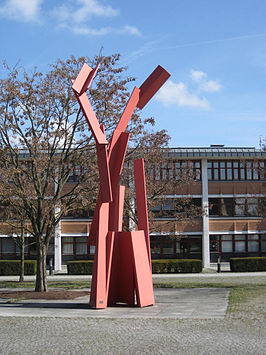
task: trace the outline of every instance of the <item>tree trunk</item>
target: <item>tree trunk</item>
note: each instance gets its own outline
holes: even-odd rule
[[[24,269],[25,249],[25,241],[24,228],[22,228],[21,233],[21,241],[20,254],[21,252],[20,259],[20,277],[19,281],[22,282],[24,281]]]
[[[46,265],[46,263],[47,248],[44,244],[38,240],[37,243],[37,271],[35,288],[35,292],[47,292],[48,288],[47,287]]]

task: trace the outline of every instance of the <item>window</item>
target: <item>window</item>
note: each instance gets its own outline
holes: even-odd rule
[[[239,180],[239,162],[233,162],[233,179],[235,180]]]
[[[174,210],[173,201],[169,200],[165,200],[164,202],[163,200],[162,207],[162,216],[165,217],[173,217],[174,213]]]
[[[200,253],[201,251],[201,240],[197,238],[190,238],[190,254]]]
[[[221,235],[221,244],[222,252],[225,253],[231,253],[233,251],[232,242],[232,235]]]
[[[261,236],[261,250],[262,252],[266,252],[266,234],[262,235]]]
[[[196,218],[202,216],[201,202],[201,198],[181,198],[177,199],[167,199],[158,201],[158,203],[152,210],[154,218],[177,218],[177,216],[181,214],[182,216],[187,215],[192,215]]]
[[[173,171],[173,165],[174,164],[170,163],[168,165],[168,174],[169,180],[172,180],[174,176]]]
[[[247,214],[250,216],[258,216],[258,198],[248,198],[247,201]]]
[[[90,246],[90,254],[93,255],[95,254],[95,251],[96,247],[91,245]]]
[[[248,235],[248,252],[256,252],[256,254],[259,250],[259,235],[255,234],[256,235]]]
[[[161,248],[160,247],[160,237],[151,237],[150,241],[151,253],[152,257],[153,255],[155,256],[156,254],[156,256],[160,255]]]
[[[88,218],[88,217],[93,215],[93,211],[89,210],[86,208],[75,208],[67,213],[64,217],[65,218],[77,218],[75,219],[82,218]]]
[[[76,246],[76,255],[87,255],[87,237],[77,237],[75,238]]]
[[[64,237],[62,238],[63,248],[63,254],[66,255],[73,255],[73,239],[75,238],[71,237]]]
[[[210,252],[214,253],[218,252],[219,248],[219,236],[217,235],[210,235]]]
[[[217,181],[217,180],[226,181],[234,180],[238,181],[245,180],[265,180],[265,161],[246,161],[234,160],[232,161],[208,161],[208,180],[212,180]]]
[[[242,197],[238,198],[209,198],[209,216],[220,216],[225,217],[240,216],[238,217],[245,216],[255,216],[262,215],[263,206],[263,202],[257,198],[250,198]]]
[[[235,201],[235,215],[238,216],[245,216],[245,198],[236,198]]]
[[[167,178],[167,165],[168,164],[164,163],[162,165],[162,180],[166,180]]]
[[[221,216],[233,216],[233,198],[221,198],[220,201],[220,206]]]
[[[226,162],[226,180],[232,180],[232,162]]]
[[[178,161],[180,162],[175,162],[174,167],[175,165],[175,178],[176,180],[180,180],[181,178],[188,177],[192,179],[196,179],[198,182],[201,178],[201,162],[199,161]]]
[[[245,253],[246,251],[246,236],[244,235],[235,235],[235,252],[238,253]]]
[[[222,180],[226,180],[226,175],[225,164],[227,163],[223,162],[220,162],[220,179]]]
[[[219,199],[217,198],[210,198],[209,201],[209,215],[214,216],[219,216]]]
[[[72,255],[74,258],[75,260],[76,256],[84,255],[88,255],[87,239],[86,235],[85,237],[78,236],[76,237],[62,237],[63,251],[63,255]]]
[[[210,198],[209,201],[209,214],[212,216],[225,216],[223,217],[233,216],[233,198]]]
[[[2,253],[5,254],[13,254],[15,251],[15,247],[14,242],[11,237],[7,238],[2,238]]]

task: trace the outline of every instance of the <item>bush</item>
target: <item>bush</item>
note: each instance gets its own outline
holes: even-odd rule
[[[244,257],[240,258],[230,258],[230,270],[233,272],[249,272],[262,271],[266,271],[266,257]]]
[[[3,276],[20,275],[20,260],[0,260],[0,275]],[[27,275],[35,275],[37,270],[37,265],[36,260],[25,260],[24,265],[24,274]]]
[[[68,261],[67,264],[67,273],[70,275],[90,275],[92,274],[93,264],[93,260],[80,260],[78,261]]]
[[[154,274],[167,273],[198,273],[202,271],[202,262],[201,260],[193,259],[164,259],[166,260],[160,259],[162,260],[152,260],[152,271]]]
[[[156,274],[165,273],[198,273],[202,271],[202,261],[193,259],[170,259],[168,260],[152,260],[152,272]],[[67,273],[70,275],[91,275],[93,268],[93,260],[88,260],[84,261],[69,261],[67,264]]]

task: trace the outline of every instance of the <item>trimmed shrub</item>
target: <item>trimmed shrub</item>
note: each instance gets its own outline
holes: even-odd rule
[[[152,272],[156,274],[165,273],[198,273],[202,271],[202,261],[194,259],[169,259],[163,260],[152,260]],[[93,268],[93,260],[87,260],[83,261],[69,261],[67,264],[67,271],[69,275],[91,275]]]
[[[7,276],[16,275],[14,276],[20,275],[20,260],[0,260],[0,275],[3,276]],[[37,265],[36,260],[25,260],[24,265],[24,275],[35,275],[37,270]]]
[[[152,260],[152,271],[154,274],[167,273],[198,273],[202,271],[202,262],[201,260],[193,259],[162,259],[158,260]]]
[[[90,275],[92,274],[93,266],[93,260],[80,260],[78,261],[68,261],[67,264],[67,273],[70,275]]]
[[[237,258],[230,258],[230,270],[233,272],[249,272],[262,271],[266,271],[266,257],[241,257]]]

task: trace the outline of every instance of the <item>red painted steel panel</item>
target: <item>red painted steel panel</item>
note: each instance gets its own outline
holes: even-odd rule
[[[113,211],[114,211],[113,218],[113,229],[111,230],[120,231],[118,232],[122,231],[123,219],[124,202],[125,190],[125,186],[119,185],[119,187],[116,196],[115,203]],[[109,226],[110,228],[110,224],[109,222]]]
[[[131,234],[132,250],[134,263],[135,273],[136,293],[138,306],[143,307],[153,305],[155,304],[153,288],[152,273],[150,266],[149,259],[146,247],[146,242],[145,238],[144,231],[132,231]]]
[[[109,164],[111,180],[113,196],[115,194],[118,187],[119,181],[123,166],[127,148],[130,135],[130,134],[126,132],[122,132],[116,143],[112,149],[109,153]],[[112,197],[115,198],[115,196]]]
[[[114,237],[113,249],[110,272],[110,277],[108,293],[108,300],[107,305],[112,305],[116,304],[118,297],[118,293],[119,289],[118,284],[119,272],[120,268],[119,263],[119,241],[118,234],[119,233],[115,232]]]
[[[116,302],[120,302],[125,303],[129,305],[134,305],[134,263],[132,251],[131,234],[130,232],[118,232],[118,236],[119,244],[118,242],[119,250],[119,267],[116,271],[118,274],[118,290]]]
[[[107,235],[106,246],[106,305],[107,303],[107,302],[109,294],[109,290],[111,273],[111,268],[113,256],[114,244],[114,240],[115,232],[111,232],[109,231]]]
[[[114,209],[115,204],[115,200],[118,188],[119,181],[123,166],[125,156],[129,138],[130,134],[126,132],[120,132],[120,136],[112,150],[112,152],[109,152],[109,162],[108,162],[110,173],[111,184],[112,196],[113,200],[110,204],[110,213],[109,222],[110,220],[109,230],[116,230],[113,224],[115,220],[115,216],[116,214]],[[93,219],[90,230],[88,241],[89,245],[95,245],[98,233],[98,214],[101,203],[102,203],[100,193],[97,199],[97,203],[95,209]]]
[[[144,159],[134,160],[134,174],[135,180],[136,202],[137,206],[138,224],[138,230],[144,230],[146,243],[147,251],[149,257],[150,267],[151,265],[151,253],[150,249],[149,226],[148,215],[147,202],[146,189],[145,178]]]
[[[96,245],[96,241],[98,237],[98,232],[99,214],[99,210],[102,202],[101,201],[100,192],[99,192],[96,205],[93,216],[93,219],[91,224],[90,229],[88,240],[88,245]]]
[[[92,68],[85,63],[84,63],[77,77],[74,81],[72,87],[72,89],[78,94],[80,94],[85,91],[83,90],[82,90],[90,74],[93,70]]]
[[[100,64],[100,63],[93,69],[85,63],[84,63],[77,77],[73,82],[72,89],[79,95],[83,94],[86,90],[87,91],[91,84],[99,68]]]
[[[109,151],[112,151],[112,149],[115,145],[120,136],[121,132],[125,131],[133,113],[139,100],[140,90],[139,88],[135,87],[130,97],[121,117],[117,126],[113,133],[109,146]]]
[[[101,201],[104,202],[111,202],[112,200],[111,182],[110,175],[108,160],[107,155],[107,150],[106,145],[101,144],[103,145],[96,144],[97,156],[99,175],[100,185],[100,189]]]
[[[76,96],[82,109],[83,113],[92,132],[94,136],[97,143],[100,144],[108,144],[105,135],[102,131],[100,127],[99,123],[92,108],[86,93],[81,94],[80,96],[76,95]]]
[[[170,76],[170,74],[163,68],[159,65],[144,82],[140,87],[140,98],[137,107],[141,109],[143,108],[167,80]]]
[[[97,308],[106,308],[107,304],[106,289],[106,249],[108,229],[109,203],[102,203],[99,212],[99,226],[98,224],[99,232],[96,246],[94,263],[93,268],[92,283],[90,301],[90,306]]]
[[[128,124],[135,109],[138,103],[140,94],[140,89],[137,87],[136,86],[133,90],[131,95],[125,108],[117,126],[116,129],[117,130],[124,132],[127,128]]]
[[[88,89],[92,83],[93,80],[99,68],[100,64],[99,62],[96,67],[90,72],[88,77],[85,83],[84,84],[84,85],[81,92],[82,93],[88,90]]]

